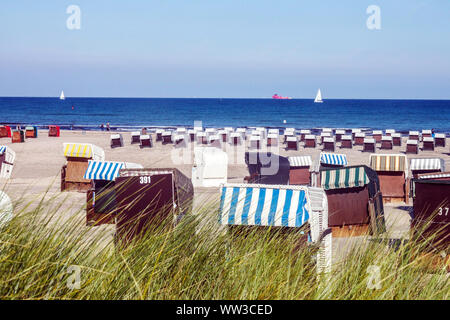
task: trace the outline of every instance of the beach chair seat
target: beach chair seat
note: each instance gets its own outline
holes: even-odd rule
[[[250,138],[250,148],[253,149],[260,149],[261,145],[261,137],[258,135],[252,135]]]
[[[228,141],[229,133],[230,132],[224,129],[218,131],[218,135],[223,143],[227,143]]]
[[[12,136],[12,131],[10,127],[11,126],[0,126],[0,138],[2,138],[6,137],[11,138]]]
[[[381,130],[375,130],[372,132],[372,136],[374,140],[375,138],[376,143],[381,143],[382,139],[382,137],[383,135]]]
[[[417,140],[418,142],[419,138],[419,132],[417,131],[409,131],[409,136],[408,140]]]
[[[289,185],[311,185],[311,174],[310,172],[312,164],[312,160],[311,156],[293,156],[288,158],[290,166],[289,173]]]
[[[323,140],[323,151],[329,151],[334,152],[335,150],[335,139],[332,137],[324,137]]]
[[[182,148],[187,147],[186,138],[187,135],[183,134],[176,134],[174,137],[174,146],[177,148]]]
[[[434,137],[424,137],[423,140],[423,148],[421,149],[428,151],[434,151],[435,147]]]
[[[364,138],[363,145],[363,152],[368,152],[375,153],[376,147],[375,149],[376,141],[376,140],[372,138]]]
[[[356,134],[355,132],[354,143],[356,145],[362,145],[364,144],[365,134],[366,133],[358,132]]]
[[[12,143],[21,143],[25,142],[25,135],[23,130],[13,130],[12,133]]]
[[[394,129],[387,129],[385,130],[386,134],[385,135],[387,136],[391,136],[396,133],[396,130]]]
[[[276,133],[269,133],[267,137],[267,146],[277,146],[278,144],[278,134]]]
[[[37,133],[38,131],[36,126],[27,126],[25,129],[25,137],[28,138],[37,138]]]
[[[446,135],[442,133],[436,133],[434,139],[435,137],[435,147],[445,147],[446,145]]]
[[[221,146],[221,140],[219,136],[220,135],[210,135],[208,138],[208,145],[214,147],[216,147],[220,148]]]
[[[152,140],[150,135],[140,135],[140,148],[148,147],[152,147]]]
[[[412,139],[414,140],[407,140],[406,147],[406,153],[417,154],[418,154],[418,140]]]
[[[49,125],[48,134],[49,137],[59,137],[60,135],[60,127],[56,125]]]
[[[196,131],[192,129],[189,129],[187,132],[188,139],[190,139],[187,141],[191,142],[195,142],[196,136]]]
[[[342,135],[341,140],[341,148],[345,148],[352,149],[352,144],[353,146],[352,140],[352,136],[350,135]]]
[[[162,134],[162,144],[172,144],[173,142],[172,138],[173,134],[171,131],[164,131]]]
[[[132,144],[136,144],[140,143],[140,135],[141,135],[139,131],[133,131],[135,132],[131,132],[131,139],[130,143]]]
[[[197,132],[196,135],[197,143],[199,144],[206,145],[207,143],[207,136],[206,132]]]
[[[307,148],[315,148],[316,146],[316,139],[315,135],[305,135],[305,143],[304,147]]]
[[[393,137],[391,136],[382,136],[381,141],[381,149],[384,149],[389,150],[393,149]]]
[[[234,132],[230,134],[230,141],[231,145],[232,145],[236,146],[241,145],[242,141],[242,137],[241,133],[238,132]]]
[[[393,145],[394,146],[400,146],[402,145],[402,141],[401,134],[399,133],[392,133],[391,136],[393,140],[392,139]]]
[[[165,131],[161,129],[157,129],[155,132],[156,136],[156,141],[160,141],[164,140],[162,138],[162,133]]]
[[[291,137],[287,137],[286,148],[286,150],[298,150],[298,140],[297,136],[289,136]]]
[[[110,137],[110,146],[111,148],[122,147],[123,145],[123,139],[122,134],[118,133],[119,134],[112,134]]]
[[[346,131],[342,129],[338,129],[337,131],[336,129],[335,136],[335,141],[337,142],[341,142],[341,140],[342,136],[346,134]]]

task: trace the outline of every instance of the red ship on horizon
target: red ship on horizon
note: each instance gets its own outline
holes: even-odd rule
[[[286,97],[280,96],[276,93],[271,97],[274,99],[293,99],[290,97]]]

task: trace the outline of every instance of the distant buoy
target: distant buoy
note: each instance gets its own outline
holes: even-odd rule
[[[283,122],[285,125],[287,121],[285,120],[283,120]]]

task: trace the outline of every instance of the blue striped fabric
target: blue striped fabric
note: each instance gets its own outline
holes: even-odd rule
[[[6,146],[0,146],[0,155],[4,153],[6,150]]]
[[[115,178],[119,176],[119,170],[124,166],[123,162],[96,161],[95,161],[90,160],[86,171],[83,179],[98,180],[106,180],[111,181],[115,180]]]
[[[284,186],[276,187],[268,185],[253,185],[249,184],[248,186],[240,185],[226,185],[222,187],[221,194],[219,220],[221,224],[228,225],[244,225],[267,226],[300,227],[309,219],[309,206],[306,187],[295,186],[295,187]]]
[[[345,154],[324,153],[323,153],[321,153],[320,156],[320,161],[322,164],[339,165],[343,165],[343,166],[347,165],[347,158]]]

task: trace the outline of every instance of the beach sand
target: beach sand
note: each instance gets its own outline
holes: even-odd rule
[[[192,160],[192,149],[176,149],[171,145],[163,145],[159,142],[155,142],[156,135],[152,135],[154,147],[141,149],[138,144],[130,144],[131,132],[123,132],[124,147],[110,149],[110,132],[80,131],[61,131],[61,137],[48,137],[47,130],[40,130],[38,139],[26,139],[26,143],[18,143],[12,144],[10,138],[0,138],[0,145],[10,146],[17,154],[11,179],[0,181],[2,188],[18,206],[23,206],[27,203],[34,205],[45,193],[47,199],[55,195],[67,197],[61,212],[69,218],[76,215],[80,222],[80,228],[88,228],[85,224],[85,212],[82,207],[86,204],[86,194],[77,192],[60,192],[60,171],[66,160],[63,154],[63,142],[91,143],[103,148],[105,152],[105,159],[111,161],[121,161],[138,163],[150,168],[168,168],[175,167],[191,178]],[[387,227],[392,237],[398,237],[405,236],[409,230],[411,202],[406,204],[391,204],[385,205],[385,215]],[[228,182],[243,182],[243,178],[248,175],[247,167],[244,162],[244,146],[235,154],[229,153]],[[209,202],[217,202],[219,198],[219,188],[195,188],[194,212]],[[352,150],[336,148],[336,153],[343,153],[347,155],[349,165],[369,164],[369,153],[362,151],[362,146],[354,146]],[[437,157],[445,159],[446,167],[450,169],[450,156],[448,147],[450,139],[447,139],[447,148],[436,148],[434,152],[420,151],[418,155],[408,155],[408,159],[413,158],[422,158]],[[321,146],[314,148],[304,148],[302,143],[298,151],[284,151],[284,145],[280,143],[279,151],[273,151],[283,156],[311,155],[316,161],[321,151]],[[377,149],[377,153],[404,153],[407,138],[403,138],[402,146],[387,151]],[[348,243],[344,240],[338,239],[334,242],[333,247],[341,249],[332,251],[339,251]],[[180,163],[180,158],[173,155],[179,152],[187,153],[185,163]],[[112,238],[113,226],[106,226],[101,228]]]

